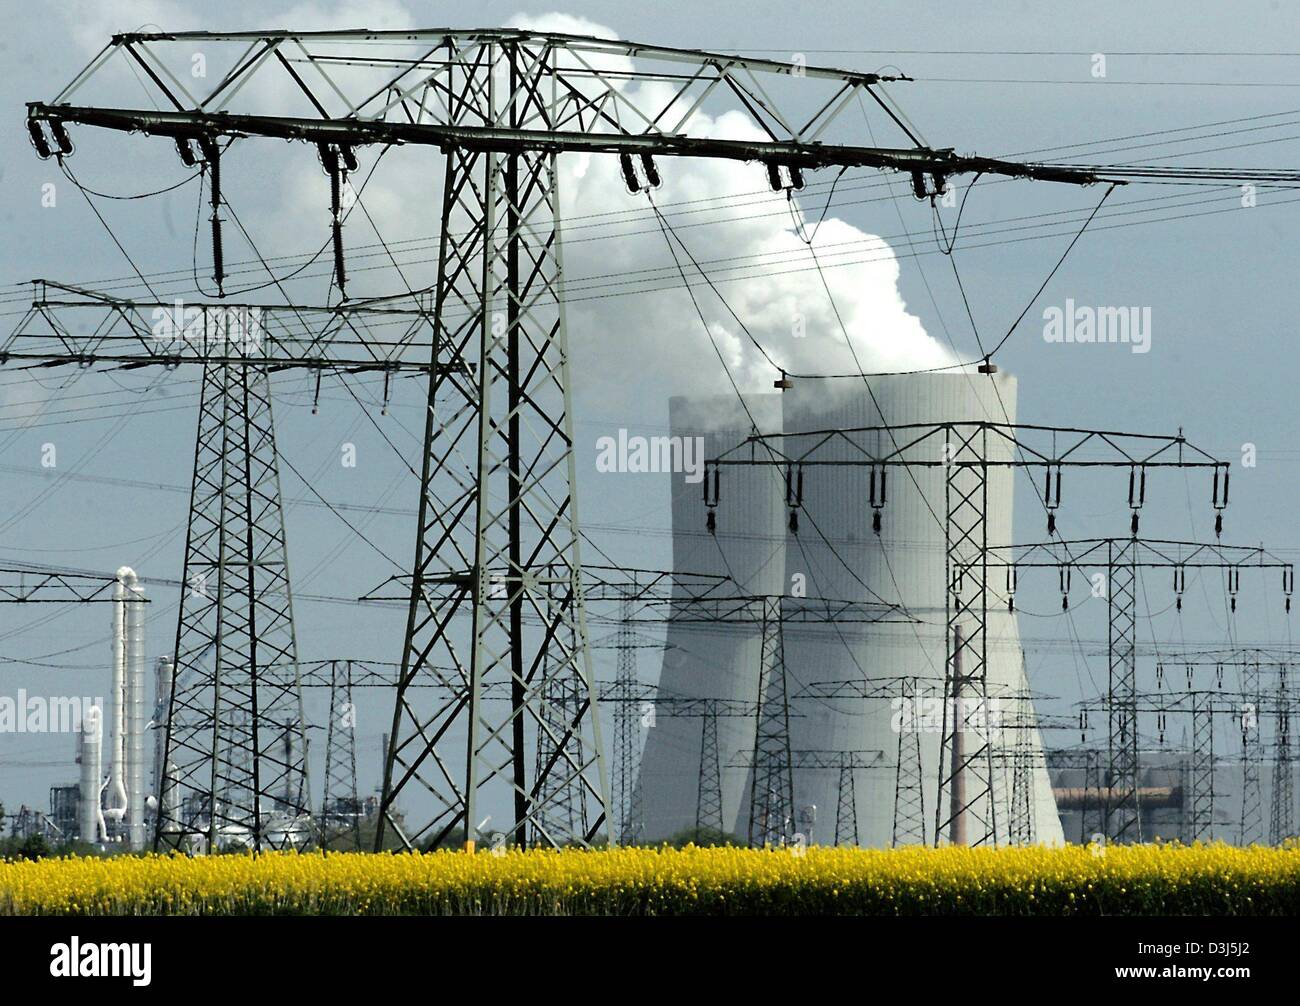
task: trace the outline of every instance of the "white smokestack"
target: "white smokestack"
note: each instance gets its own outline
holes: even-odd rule
[[[116,573],[118,581],[114,592],[112,681],[113,723],[110,772],[107,787],[107,805],[103,811],[108,820],[126,824],[128,842],[132,849],[142,849],[144,834],[143,751],[144,716],[143,594],[134,571],[124,565]]]
[[[78,760],[80,764],[80,837],[83,842],[92,843],[107,837],[104,820],[100,807],[100,798],[102,763],[102,710],[97,706],[93,706],[83,712]]]
[[[136,585],[135,573],[124,569],[118,573],[129,572],[128,588],[132,597],[125,605],[126,636],[127,758],[126,784],[128,800],[126,817],[131,850],[143,850],[145,841],[145,745],[147,724],[146,709],[146,674],[144,624],[145,607],[143,589]]]
[[[164,802],[158,807],[158,801],[162,800],[166,776],[164,768],[167,717],[169,713],[173,671],[172,657],[165,655],[157,658],[155,665],[154,712],[148,728],[153,731],[153,756],[151,792],[153,797],[155,812],[172,809]]]

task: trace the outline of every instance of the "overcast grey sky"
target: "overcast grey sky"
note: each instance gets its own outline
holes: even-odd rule
[[[1,0],[7,28],[0,42],[0,323],[8,331],[23,306],[19,283],[37,277],[92,283],[131,272],[81,195],[31,149],[23,128],[24,102],[51,98],[113,33],[152,24],[168,28],[489,26],[559,12],[638,40],[821,62],[864,70],[898,67],[916,79],[891,91],[932,145],[988,154],[1206,165],[1294,167],[1300,147],[1300,61],[1297,2],[1245,2],[1221,7],[1172,3],[929,3],[563,4],[478,3],[469,22],[462,6],[435,3],[71,2],[43,5]],[[1136,185],[1117,193],[1036,303],[999,362],[1019,375],[1022,421],[1166,433],[1183,426],[1192,442],[1232,459],[1246,442],[1258,445],[1258,467],[1236,470],[1226,540],[1298,554],[1294,337],[1297,312],[1295,190],[1260,190],[1252,208],[1233,190]],[[197,387],[193,375],[48,375],[0,374],[0,558],[105,570],[131,563],[148,579],[180,577]],[[589,302],[571,313],[578,379],[583,516],[599,545],[624,564],[668,563],[668,482],[649,476],[592,478],[593,441],[621,427],[661,429],[669,394],[728,388],[683,292],[669,289]],[[355,516],[382,552],[400,559],[409,553],[415,486],[344,389],[329,389],[315,417],[306,379],[277,378],[280,446],[286,458],[334,502],[398,511]],[[906,254],[909,240],[930,241],[932,216],[895,178],[896,201],[862,191],[871,176],[847,176],[827,215],[830,235],[881,235],[898,253],[896,282],[864,265],[835,270],[837,288],[871,320],[916,330],[968,358],[976,346],[947,258]],[[0,609],[0,694],[107,691],[107,607],[35,612]],[[299,147],[251,155],[230,166],[227,182],[242,218],[268,255],[314,250],[328,234],[324,179],[311,152]],[[1000,338],[1064,251],[1072,226],[1016,232],[959,246],[957,261],[980,333]],[[355,596],[394,569],[321,507],[292,503],[288,519],[296,589],[304,594]],[[191,270],[197,190],[190,184],[155,200],[97,204],[142,271]],[[79,131],[71,168],[86,187],[117,195],[160,188],[184,177],[166,143]],[[303,599],[297,609],[303,658],[360,655],[397,659],[401,614]],[[1017,218],[1091,210],[1102,192],[1031,183],[982,184],[969,196],[962,225],[970,233],[1042,223]],[[1046,344],[1041,310],[1070,298],[1077,304],[1150,308],[1151,351]],[[74,779],[72,737],[0,737],[0,800],[45,805],[47,786]],[[375,194],[376,210],[401,238],[416,239],[434,226],[436,156],[395,158]],[[664,246],[643,238],[577,249],[567,261],[573,278],[670,264]],[[789,240],[788,218],[747,222],[738,216],[697,239],[717,258]],[[1198,482],[1161,489],[1170,516],[1143,527],[1148,534],[1208,534],[1207,488]],[[1047,653],[1035,684],[1071,700],[1105,662]],[[764,187],[759,168],[749,178],[683,169],[671,194],[706,199]],[[1261,641],[1289,639],[1272,586],[1247,603],[1238,634]],[[607,164],[576,187],[582,213],[634,208]],[[1177,625],[1166,612],[1149,632],[1201,641],[1222,638],[1222,613],[1207,605]],[[420,404],[404,387],[387,417],[373,416],[413,456]],[[376,781],[385,702],[362,707],[362,785]],[[778,292],[798,291],[798,278],[738,291],[758,321],[779,330]],[[170,650],[176,590],[156,587],[149,653]],[[1080,533],[1115,533],[1123,502],[1117,490],[1084,516]],[[1039,537],[1041,518],[1027,493],[1019,500],[1020,539]],[[1059,621],[1045,617],[1022,626],[1029,638],[1063,634]],[[341,443],[356,443],[361,465],[346,471],[337,463]],[[295,477],[283,473],[287,498],[310,496]],[[804,201],[809,216],[821,214],[825,187]],[[59,451],[53,473],[40,466],[45,443]],[[671,354],[636,342],[660,331]],[[1082,614],[1085,633],[1101,640],[1105,625]],[[42,206],[42,185],[55,183],[56,205]],[[611,655],[598,655],[598,674],[611,676]],[[1094,77],[1095,54],[1105,54],[1106,77]],[[207,257],[198,235],[200,280]],[[727,323],[715,302],[710,321]]]

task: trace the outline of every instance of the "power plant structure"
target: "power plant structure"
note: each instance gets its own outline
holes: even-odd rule
[[[156,807],[157,795],[146,793],[146,751],[150,749],[148,732],[157,725],[145,715],[148,707],[144,625],[145,593],[134,570],[123,565],[117,572],[112,601],[111,669],[108,711],[94,707],[83,710],[78,752],[80,765],[79,798],[79,839],[91,843],[119,842],[135,852],[146,848],[146,813],[151,800]],[[109,746],[108,772],[103,772],[103,752],[105,737]]]

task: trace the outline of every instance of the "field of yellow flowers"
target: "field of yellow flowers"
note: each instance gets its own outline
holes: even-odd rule
[[[684,848],[401,854],[336,853],[92,858],[66,858],[0,863],[0,914],[119,915],[320,915],[507,914],[511,915],[858,914],[881,915],[1300,914],[1300,849],[1158,846],[977,849],[964,848],[879,850],[811,848],[804,851],[731,848]]]

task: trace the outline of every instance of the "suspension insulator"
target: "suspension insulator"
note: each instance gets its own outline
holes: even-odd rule
[[[873,510],[872,521],[872,529],[873,533],[879,536],[882,529],[882,515],[880,509]]]
[[[353,148],[349,145],[340,145],[339,150],[344,166],[348,172],[355,172],[358,168],[358,162]]]
[[[44,160],[49,158],[53,155],[53,151],[49,145],[48,141],[37,119],[28,118],[27,123],[27,128],[31,142],[39,157]]]
[[[780,171],[780,166],[774,162],[769,162],[765,165],[769,187],[774,192],[781,192],[784,188]]]
[[[1221,537],[1223,526],[1223,518],[1222,513],[1216,513],[1215,520],[1215,530],[1216,538]]]
[[[910,177],[914,197],[918,200],[925,200],[928,194],[926,188],[924,176],[921,172],[913,172]]]
[[[1131,516],[1130,530],[1132,537],[1136,538],[1139,531],[1139,522],[1140,520],[1138,511],[1134,510]]]
[[[793,509],[789,511],[788,527],[790,532],[797,535],[799,529],[798,516],[798,511]]]
[[[803,190],[805,186],[805,178],[802,169],[796,165],[790,165],[789,170],[790,180],[792,188],[796,190]]]
[[[1050,535],[1055,534],[1056,530],[1056,518],[1055,511],[1049,510],[1047,514],[1047,534]]]
[[[661,177],[653,158],[649,153],[642,153],[640,156],[641,165],[648,185],[652,188],[658,188],[661,184]]]
[[[175,137],[175,146],[179,157],[182,163],[187,167],[194,167],[197,163],[197,159],[190,139],[183,137]]]
[[[212,248],[214,281],[217,287],[219,296],[224,296],[224,260],[221,221],[219,214],[221,199],[220,145],[212,137],[203,137],[198,142],[209,170]]]
[[[638,193],[641,188],[640,182],[636,175],[631,155],[622,152],[619,156],[620,168],[626,188],[632,194]]]
[[[49,124],[50,130],[53,137],[58,146],[60,156],[66,156],[73,153],[73,146],[70,138],[62,122],[57,119],[50,119]]]

